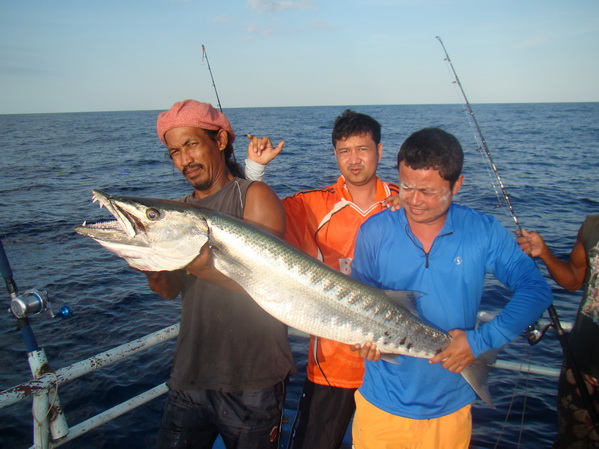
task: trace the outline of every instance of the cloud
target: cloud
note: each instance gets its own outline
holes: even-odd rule
[[[276,34],[277,34],[276,30],[270,27],[264,26],[258,27],[254,25],[249,25],[246,27],[246,31],[250,36],[250,40],[252,40],[257,36],[270,36]],[[247,37],[246,40],[248,40]]]
[[[334,26],[328,24],[323,20],[319,19],[315,19],[311,21],[310,27],[311,29],[320,30],[332,30],[338,28]]]
[[[224,15],[220,15],[218,16],[217,16],[213,19],[215,23],[221,24],[230,22],[233,20],[230,16]]]
[[[46,78],[51,75],[54,76],[55,74],[53,71],[44,69],[37,66],[29,67],[24,66],[20,66],[0,65],[0,76],[4,76],[21,80],[26,77],[31,77],[35,78],[46,77]]]
[[[265,0],[248,0],[249,6],[254,10],[260,12],[266,11],[267,12],[279,12],[291,10],[298,10],[317,9],[312,4],[314,0],[294,0],[281,1]]]
[[[548,45],[549,41],[546,37],[542,36],[532,36],[525,39],[523,39],[513,45],[512,48],[517,49],[525,49],[543,47]]]

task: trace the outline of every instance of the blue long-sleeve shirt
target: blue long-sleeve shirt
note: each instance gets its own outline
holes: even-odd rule
[[[424,294],[418,300],[418,312],[423,319],[445,331],[456,329],[464,329],[473,354],[477,357],[488,350],[497,348],[509,342],[539,317],[552,301],[551,291],[532,259],[524,254],[508,231],[494,218],[464,206],[453,204],[450,208],[443,228],[434,241],[428,254],[411,231],[404,211],[384,211],[368,220],[359,231],[356,244],[352,276],[361,281],[385,290],[414,290]],[[372,404],[390,413],[414,419],[427,419],[448,415],[475,400],[475,393],[462,377],[426,360],[407,356],[398,356],[399,365],[382,362],[367,362],[364,380],[360,393]],[[486,274],[492,274],[513,292],[513,296],[496,318],[475,329]]]

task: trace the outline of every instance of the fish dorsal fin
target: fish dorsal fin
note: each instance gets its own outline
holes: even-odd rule
[[[422,294],[418,292],[412,291],[407,291],[385,290],[385,293],[389,298],[392,302],[406,309],[415,316],[419,317],[419,314],[417,310],[417,300]]]

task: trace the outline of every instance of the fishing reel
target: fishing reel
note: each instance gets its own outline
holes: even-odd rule
[[[32,316],[44,314],[51,318],[60,317],[64,319],[72,316],[72,309],[68,306],[62,306],[56,314],[52,312],[47,292],[43,290],[31,289],[26,291],[21,295],[14,295],[11,300],[9,312],[13,314],[18,320]]]
[[[540,342],[548,330],[552,327],[552,323],[543,323],[540,321],[538,321],[533,324],[529,326],[526,331],[528,343],[532,346]]]

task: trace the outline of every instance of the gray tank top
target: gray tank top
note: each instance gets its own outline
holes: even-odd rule
[[[181,323],[169,385],[173,389],[188,390],[208,389],[228,392],[264,388],[278,383],[296,371],[287,336],[287,327],[261,309],[248,295],[235,293],[187,274],[183,291]],[[191,194],[180,200],[219,211],[242,219],[246,194],[252,181],[235,178],[223,188],[208,198],[197,200]]]

